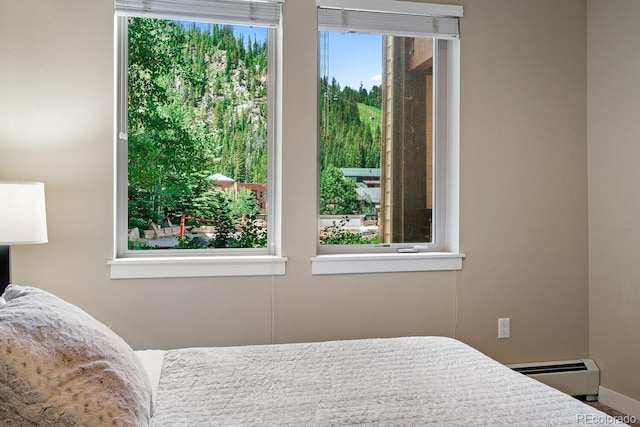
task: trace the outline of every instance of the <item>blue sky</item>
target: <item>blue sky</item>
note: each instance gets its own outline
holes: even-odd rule
[[[329,32],[329,54],[325,55],[321,50],[321,63],[328,58],[329,81],[335,77],[342,87],[348,86],[354,89],[358,89],[361,82],[366,89],[370,90],[373,85],[380,85],[380,81],[382,69],[382,36],[376,35]]]

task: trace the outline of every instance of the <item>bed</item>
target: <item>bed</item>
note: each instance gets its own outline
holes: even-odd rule
[[[337,425],[414,425],[479,426],[617,424],[616,420],[569,396],[511,370],[460,341],[444,337],[410,337],[289,344],[134,351],[108,328],[78,308],[40,289],[10,285],[0,302],[0,425],[231,426],[235,425],[312,426]]]

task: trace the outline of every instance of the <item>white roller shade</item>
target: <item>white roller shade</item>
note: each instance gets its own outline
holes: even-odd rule
[[[459,19],[462,15],[462,6],[456,6],[411,2],[383,0],[317,0],[318,12],[318,30],[323,31],[354,32],[359,33],[380,34],[396,36],[407,36],[446,39],[459,39]]]
[[[207,22],[265,27],[276,27],[280,25],[281,6],[284,0],[115,0],[115,9],[116,15],[190,21]]]

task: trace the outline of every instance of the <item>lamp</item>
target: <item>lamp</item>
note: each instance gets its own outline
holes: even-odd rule
[[[47,236],[46,211],[45,206],[44,183],[35,182],[0,181],[0,295],[10,282],[10,274],[9,245],[45,243],[48,241]]]

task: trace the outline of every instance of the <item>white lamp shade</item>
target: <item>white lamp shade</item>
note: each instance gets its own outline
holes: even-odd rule
[[[0,245],[29,244],[44,243],[48,241],[47,235],[46,212],[45,205],[44,184],[37,182],[22,182],[0,181]]]

